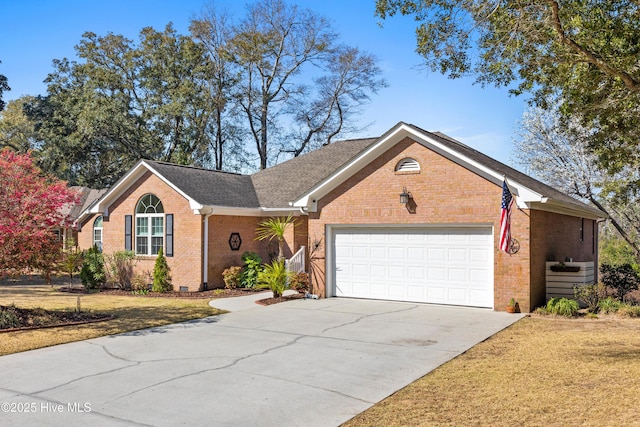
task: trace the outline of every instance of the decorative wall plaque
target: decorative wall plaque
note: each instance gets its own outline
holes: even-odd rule
[[[239,233],[235,232],[232,232],[230,236],[229,241],[229,245],[232,251],[237,251],[240,249],[242,241]]]

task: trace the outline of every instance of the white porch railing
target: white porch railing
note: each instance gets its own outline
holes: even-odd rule
[[[285,261],[285,265],[288,271],[294,273],[305,272],[305,265],[306,251],[305,246],[301,246],[299,250],[289,259]]]

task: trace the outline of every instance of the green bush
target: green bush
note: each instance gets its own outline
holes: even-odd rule
[[[262,261],[261,257],[257,254],[252,252],[244,252],[241,258],[243,262],[243,268],[240,281],[240,287],[248,288],[252,288],[256,287],[258,279],[258,275],[261,270],[262,272]]]
[[[134,274],[131,283],[131,292],[134,294],[144,295],[148,294],[149,290],[149,279],[150,275],[148,272],[145,274]]]
[[[19,326],[19,321],[17,316],[15,313],[15,307],[10,307],[0,306],[0,329],[5,329],[14,328]]]
[[[574,300],[569,299],[562,297],[564,298],[551,298],[546,305],[546,309],[548,313],[555,315],[563,316],[568,317],[573,317],[577,316],[579,309],[578,303]]]
[[[303,292],[309,292],[309,275],[305,272],[300,272],[292,274],[289,280],[289,284],[290,288],[302,293]]]
[[[109,255],[104,255],[105,266],[106,282],[112,286],[122,289],[130,289],[134,273],[133,269],[135,264],[135,253],[131,251],[119,251]]]
[[[280,259],[276,259],[270,264],[266,264],[261,272],[258,273],[258,281],[257,288],[262,289],[270,289],[273,293],[273,297],[276,298],[281,296],[285,290],[289,288],[289,280],[291,273],[286,268],[284,260]]]
[[[105,283],[106,277],[104,267],[104,260],[103,255],[95,245],[83,253],[83,262],[80,274],[83,286],[87,289],[96,289]]]
[[[226,289],[235,289],[240,285],[242,272],[242,267],[238,266],[231,266],[224,270],[222,274]]]
[[[607,314],[616,313],[620,308],[622,304],[618,299],[612,297],[608,297],[603,299],[599,302],[599,308],[601,312]]]
[[[172,291],[173,287],[171,283],[170,269],[168,265],[162,249],[161,247],[158,252],[154,267],[153,274],[153,283],[152,290],[155,292],[159,292],[163,293]]]
[[[613,289],[616,291],[616,296],[621,300],[623,300],[626,294],[631,291],[638,289],[640,282],[640,277],[630,264],[626,264],[615,266],[607,264],[602,264],[600,267],[600,278],[604,285]]]
[[[606,298],[606,287],[601,283],[593,283],[574,287],[574,295],[576,300],[584,305],[590,313],[597,313],[601,299]]]

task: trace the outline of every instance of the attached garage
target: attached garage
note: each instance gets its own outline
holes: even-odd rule
[[[332,227],[334,275],[333,282],[333,296],[445,304],[493,308],[494,295],[493,276],[493,230],[491,226],[457,227],[378,227]]]

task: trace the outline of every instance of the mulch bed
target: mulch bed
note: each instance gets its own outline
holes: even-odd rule
[[[26,309],[13,306],[0,306],[0,332],[9,332],[19,330],[23,330],[47,328],[97,322],[113,319],[113,316],[107,316],[95,313],[83,312],[52,311],[39,308],[35,309]]]
[[[295,294],[286,296],[282,296],[275,298],[269,298],[256,301],[257,304],[264,305],[266,306],[283,302],[299,299],[302,299],[306,296],[302,293],[297,293],[299,294]]]
[[[215,299],[233,297],[244,296],[252,294],[266,292],[264,289],[257,290],[253,289],[216,289],[204,291],[192,292],[171,292],[161,293],[157,292],[135,293],[130,290],[114,289],[90,290],[88,291],[81,287],[59,287],[56,291],[78,294],[88,294],[98,292],[102,294],[109,295],[160,298],[181,298],[204,299]]]

